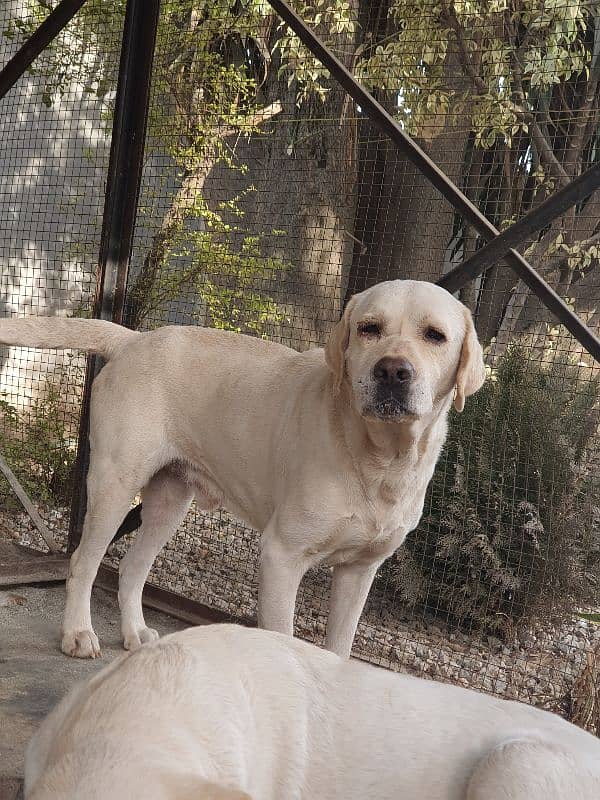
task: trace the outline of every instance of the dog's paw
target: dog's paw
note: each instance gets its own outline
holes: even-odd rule
[[[134,650],[140,647],[142,644],[151,642],[156,640],[160,637],[158,633],[155,629],[144,627],[124,634],[124,648],[127,650]]]
[[[69,656],[77,658],[89,658],[94,659],[101,656],[101,652],[98,638],[92,630],[84,630],[75,632],[67,632],[63,634],[61,646],[62,652]]]

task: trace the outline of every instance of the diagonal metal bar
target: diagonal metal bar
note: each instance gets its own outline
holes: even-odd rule
[[[553,194],[542,203],[533,209],[502,233],[490,241],[464,262],[444,275],[437,283],[444,288],[453,293],[497,263],[510,249],[518,246],[565,212],[573,205],[587,198],[592,192],[600,187],[600,161],[577,178]]]
[[[600,364],[600,341],[578,316],[574,314],[564,301],[530,265],[516,251],[511,249],[506,253],[506,259],[516,274],[553,314],[556,318],[592,356]]]
[[[404,155],[416,165],[435,187],[470,223],[488,241],[500,235],[499,231],[485,216],[402,129],[393,118],[370,93],[361,86],[353,75],[325,45],[284,0],[268,0],[272,7],[352,98],[378,129],[387,136]],[[506,260],[514,271],[595,359],[600,363],[600,341],[520,254],[511,248],[506,254]]]
[[[69,22],[82,6],[86,0],[62,0],[8,62],[0,72],[0,99],[2,99],[15,84],[35,59],[51,42]]]

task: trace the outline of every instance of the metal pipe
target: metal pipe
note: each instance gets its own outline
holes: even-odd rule
[[[376,127],[389,138],[406,157],[413,162],[438,190],[488,242],[499,235],[499,231],[485,216],[402,129],[393,118],[370,93],[363,88],[351,73],[321,41],[316,35],[284,0],[269,0],[270,4],[300,39],[328,70],[340,85],[347,92]],[[600,362],[600,341],[518,252],[510,248],[506,255],[506,261],[518,275],[594,358]]]
[[[99,275],[94,310],[94,317],[121,323],[123,319],[126,285],[136,219],[141,179],[153,62],[160,5],[160,0],[128,0],[126,7],[107,182],[99,258]],[[86,480],[89,463],[89,447],[88,440],[91,385],[101,366],[101,360],[93,356],[88,362],[80,427],[69,535],[69,549],[76,547],[81,535],[87,502]]]
[[[44,21],[20,48],[17,52],[8,62],[0,72],[0,100],[5,96],[36,58],[64,28],[83,5],[86,0],[62,0],[49,14]]]
[[[582,201],[600,186],[600,161],[581,175],[554,193],[547,199],[477,251],[474,255],[444,275],[436,283],[452,293],[457,291],[470,281],[500,261],[510,249],[520,245],[530,237],[566,211],[573,205]]]
[[[143,605],[193,625],[232,622],[250,627],[256,627],[257,623],[255,619],[246,617],[239,617],[204,604],[150,583],[145,583],[142,598]],[[103,564],[99,570],[95,582],[96,586],[117,595],[119,578],[118,570]]]

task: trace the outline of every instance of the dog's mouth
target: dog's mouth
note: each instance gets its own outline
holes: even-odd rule
[[[374,417],[380,420],[390,422],[416,418],[418,415],[412,405],[408,402],[406,398],[400,398],[390,395],[379,397],[366,408],[364,412],[364,416]]]

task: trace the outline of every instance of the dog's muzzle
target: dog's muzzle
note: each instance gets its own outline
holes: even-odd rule
[[[409,415],[413,417],[415,413],[411,399],[411,393],[415,376],[415,369],[411,362],[405,358],[397,357],[384,357],[377,362],[373,369],[374,396],[369,408],[369,412],[381,419],[392,420]]]

